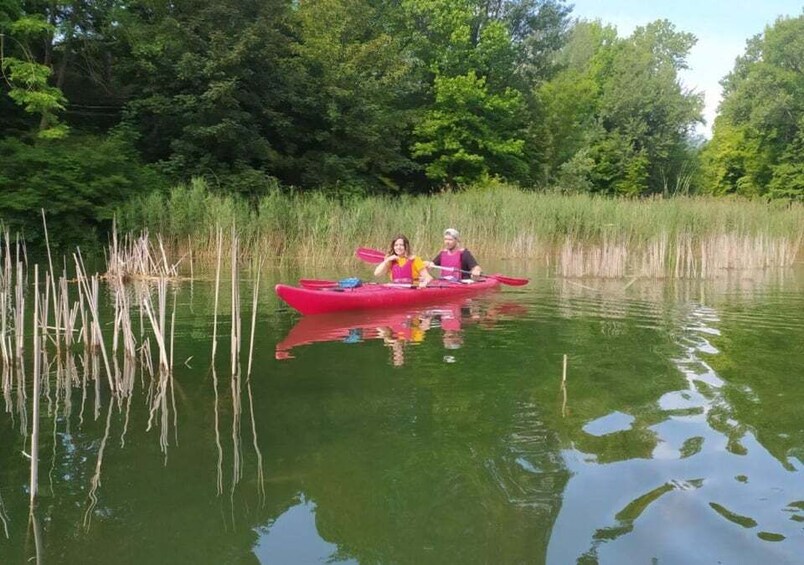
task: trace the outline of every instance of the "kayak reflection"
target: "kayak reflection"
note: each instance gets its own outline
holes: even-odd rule
[[[301,346],[323,342],[340,342],[350,344],[373,340],[381,340],[390,351],[391,365],[398,366],[404,365],[406,348],[424,341],[427,332],[439,331],[445,352],[444,361],[451,364],[455,359],[453,351],[461,348],[464,343],[463,327],[467,324],[478,324],[489,329],[502,317],[515,317],[528,312],[525,306],[514,303],[465,298],[440,304],[435,306],[335,313],[303,317],[294,325],[283,340],[276,345],[275,359],[293,359],[292,350]]]

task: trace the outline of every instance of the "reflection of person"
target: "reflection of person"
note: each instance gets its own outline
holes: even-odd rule
[[[429,318],[422,318],[414,316],[405,315],[402,319],[391,321],[388,325],[377,328],[379,337],[381,337],[386,345],[391,349],[391,358],[393,366],[400,366],[404,364],[404,348],[408,342],[415,343],[421,343],[424,339],[425,333],[429,326],[430,322]]]
[[[374,272],[374,276],[380,276],[387,272],[392,282],[407,284],[417,284],[421,287],[425,286],[432,280],[432,276],[428,272],[424,261],[411,253],[409,239],[403,235],[398,235],[391,242],[389,253],[380,264],[378,264]]]
[[[463,338],[462,334],[460,330],[445,330],[443,333],[442,341],[444,348],[449,350],[460,349],[463,344]]]
[[[463,274],[459,271],[464,271],[470,274],[472,278],[477,278],[481,276],[482,270],[469,250],[460,246],[460,235],[457,229],[449,228],[444,231],[444,247],[437,257],[435,257],[431,264],[436,266],[445,267],[441,272],[441,278],[452,280],[460,280]]]
[[[391,361],[394,366],[398,367],[403,365],[405,360],[404,353],[404,346],[406,340],[394,337],[393,333],[390,328],[386,327],[377,329],[384,342],[391,350]]]

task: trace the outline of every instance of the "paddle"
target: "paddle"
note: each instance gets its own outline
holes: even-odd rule
[[[300,279],[299,283],[301,287],[309,289],[321,289],[336,288],[338,285],[338,281],[329,280],[307,279]]]
[[[356,250],[356,256],[365,262],[377,264],[383,261],[385,257],[385,253],[379,250],[361,247]],[[511,286],[523,286],[529,284],[529,279],[512,277],[496,274],[482,274],[483,277],[494,279],[504,284]],[[452,268],[433,265],[433,267],[445,270],[457,270]],[[460,270],[461,273],[467,274],[471,274],[471,271]]]
[[[303,288],[313,290],[344,290],[339,288],[339,281],[316,279],[299,279],[299,285]],[[390,288],[413,289],[419,288],[417,286],[406,283],[383,283],[367,282],[363,281],[362,286],[371,285],[376,285],[380,284],[384,287]]]

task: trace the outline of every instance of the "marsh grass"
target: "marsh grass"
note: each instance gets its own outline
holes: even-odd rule
[[[124,446],[132,398],[136,391],[136,373],[139,368],[141,388],[148,412],[146,431],[157,429],[160,448],[167,462],[171,429],[173,446],[178,444],[178,421],[174,373],[174,350],[177,304],[177,263],[171,263],[161,238],[125,237],[121,246],[115,234],[109,246],[106,275],[90,274],[79,249],[73,255],[74,278],[68,278],[66,263],[62,274],[56,275],[48,244],[48,271],[32,261],[30,281],[27,256],[20,240],[0,230],[0,381],[6,412],[19,423],[19,432],[26,440],[30,462],[30,508],[34,512],[42,474],[40,464],[40,420],[44,413],[53,418],[54,439],[61,415],[68,419],[72,409],[72,390],[81,390],[79,422],[83,425],[85,409],[94,391],[94,420],[98,420],[106,402],[106,428],[98,450],[95,470],[89,484],[83,526],[88,530],[96,510],[105,448],[110,435],[110,424],[115,405],[126,414],[120,442]],[[263,465],[257,437],[257,427],[250,382],[256,326],[261,258],[249,268],[258,272],[251,303],[251,336],[248,345],[248,370],[244,393],[241,379],[242,329],[240,296],[241,274],[237,233],[232,231],[230,252],[226,258],[231,266],[231,329],[233,477],[232,492],[242,477],[244,460],[241,436],[242,399],[247,396],[253,444],[256,453],[258,481],[263,481]],[[217,327],[218,290],[216,284],[215,323]],[[6,525],[5,511],[0,506],[0,520]],[[218,421],[217,382],[216,377],[216,430]],[[26,362],[31,360],[32,373],[26,372]],[[264,488],[259,486],[258,494],[264,502]],[[135,330],[135,319],[139,318],[139,335]]]
[[[524,191],[503,185],[427,196],[371,197],[343,200],[329,198],[320,193],[272,193],[255,202],[211,193],[201,179],[177,187],[166,195],[154,193],[130,203],[118,213],[122,231],[159,233],[175,256],[192,253],[198,263],[214,264],[218,243],[216,229],[221,228],[228,239],[237,236],[241,257],[263,255],[276,265],[287,262],[331,266],[346,261],[360,245],[384,248],[395,233],[407,233],[418,253],[428,258],[440,249],[442,229],[456,226],[462,233],[465,244],[480,258],[538,260],[555,267],[558,274],[570,277],[712,277],[736,270],[785,267],[794,263],[804,240],[804,205],[728,198],[686,197],[629,200],[587,195],[569,195]]]

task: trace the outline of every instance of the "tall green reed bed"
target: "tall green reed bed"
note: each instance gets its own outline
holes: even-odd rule
[[[175,251],[191,251],[199,261],[211,261],[215,256],[217,228],[222,228],[227,237],[238,234],[244,255],[264,255],[278,264],[289,260],[333,265],[350,258],[356,245],[386,247],[393,234],[404,233],[410,237],[416,251],[428,258],[440,248],[442,230],[454,226],[462,232],[465,243],[482,258],[535,260],[545,262],[563,276],[715,277],[729,272],[791,266],[804,242],[804,205],[741,199],[692,197],[629,200],[589,195],[569,195],[525,191],[503,185],[428,196],[370,197],[343,200],[325,196],[321,192],[289,194],[275,192],[252,204],[240,198],[212,194],[202,180],[195,180],[188,185],[175,187],[169,194],[152,194],[131,202],[118,212],[122,231],[146,230],[160,234]]]

